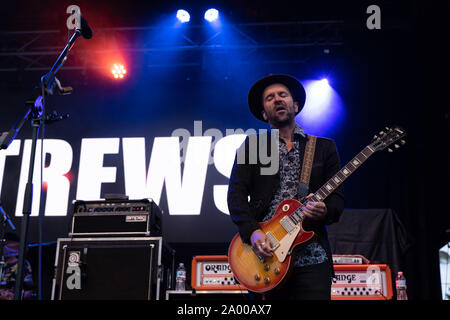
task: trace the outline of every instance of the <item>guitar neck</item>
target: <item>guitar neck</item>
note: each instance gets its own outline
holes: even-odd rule
[[[330,179],[320,188],[306,201],[296,210],[290,215],[292,221],[296,224],[303,220],[304,216],[302,210],[308,201],[312,201],[316,202],[323,201],[334,191],[358,168],[372,155],[376,152],[370,145],[368,145],[343,167]]]
[[[367,146],[343,167],[330,179],[320,188],[318,189],[310,199],[310,200],[315,201],[322,201],[326,198],[333,192],[358,168],[375,152],[370,145]]]

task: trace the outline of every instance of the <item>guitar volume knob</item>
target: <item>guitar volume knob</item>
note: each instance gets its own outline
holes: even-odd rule
[[[267,284],[271,283],[270,282],[270,278],[269,277],[265,277],[264,279],[264,283]]]
[[[262,278],[257,274],[255,274],[254,278],[257,282],[258,281]]]

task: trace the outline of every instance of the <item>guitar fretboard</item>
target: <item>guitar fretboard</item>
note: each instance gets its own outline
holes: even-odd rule
[[[326,198],[333,192],[358,168],[375,152],[373,148],[369,145],[368,145],[343,167],[330,179],[320,188],[306,201],[299,208],[293,212],[290,216],[294,223],[298,223],[302,221],[304,217],[302,210],[306,205],[308,201],[312,201],[317,202],[322,201]]]

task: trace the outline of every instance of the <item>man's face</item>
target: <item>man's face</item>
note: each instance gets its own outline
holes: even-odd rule
[[[278,128],[282,127],[290,123],[295,120],[295,116],[298,110],[298,103],[294,101],[292,96],[290,92],[286,86],[282,84],[273,84],[265,88],[263,95],[263,106],[264,110],[262,112],[263,118],[270,123],[273,127]]]

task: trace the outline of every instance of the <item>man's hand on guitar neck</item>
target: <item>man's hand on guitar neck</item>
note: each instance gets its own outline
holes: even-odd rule
[[[324,202],[320,202],[308,201],[306,205],[302,211],[308,219],[319,221],[324,220],[327,212],[327,208]],[[314,195],[311,193],[305,198],[308,199],[310,198]]]
[[[259,256],[265,259],[269,258],[273,255],[273,251],[270,245],[269,239],[268,239],[266,235],[262,230],[258,229],[253,232],[251,236],[251,243],[253,248],[257,253]]]

